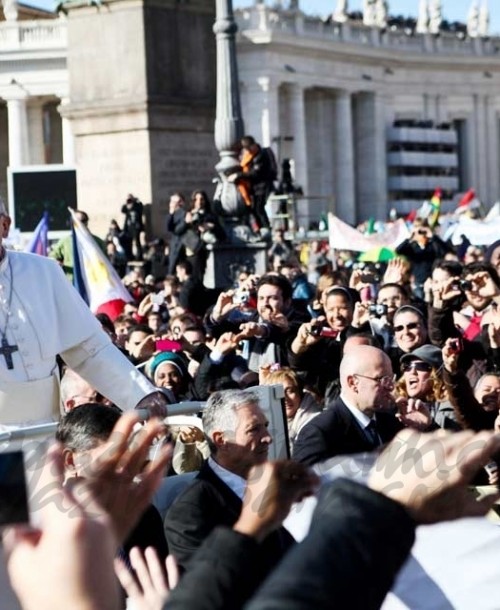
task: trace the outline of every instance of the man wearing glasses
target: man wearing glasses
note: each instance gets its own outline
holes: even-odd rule
[[[297,461],[311,465],[338,455],[352,454],[370,451],[391,440],[402,425],[392,412],[394,404],[393,394],[394,378],[390,358],[381,350],[373,346],[361,345],[352,348],[343,358],[340,365],[340,375],[341,393],[339,398],[326,410],[308,423],[301,431],[295,443],[293,456]]]

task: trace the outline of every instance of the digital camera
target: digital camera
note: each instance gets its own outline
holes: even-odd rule
[[[250,301],[251,295],[250,291],[246,289],[239,289],[234,293],[233,298],[233,303],[239,305],[246,305]]]
[[[387,314],[388,310],[388,306],[384,304],[371,304],[369,307],[369,314],[372,316],[377,317],[381,317]]]

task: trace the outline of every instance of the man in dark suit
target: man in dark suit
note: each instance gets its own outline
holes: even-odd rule
[[[340,365],[340,375],[341,393],[339,398],[326,410],[308,423],[301,431],[294,445],[293,459],[311,465],[335,456],[370,451],[391,440],[402,425],[390,411],[393,403],[392,392],[394,386],[392,366],[389,357],[381,350],[373,346],[361,345],[352,348],[343,358]]]
[[[221,525],[232,527],[240,515],[248,475],[252,467],[264,463],[268,458],[268,448],[272,441],[268,428],[268,421],[260,407],[258,395],[238,390],[229,390],[213,393],[203,412],[203,426],[212,454],[203,465],[198,475],[176,500],[166,515],[164,526],[170,553],[175,556],[182,570],[188,568],[193,554],[216,526]],[[255,568],[255,576],[267,574],[277,563],[293,543],[293,538],[281,527],[262,541],[262,560]]]

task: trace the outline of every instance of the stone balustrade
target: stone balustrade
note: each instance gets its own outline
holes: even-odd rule
[[[431,34],[409,34],[402,30],[382,30],[365,26],[362,22],[353,21],[342,24],[307,15],[300,11],[277,10],[260,4],[255,6],[234,11],[240,32],[247,30],[257,30],[262,33],[280,33],[314,39],[336,41],[371,47],[379,47],[383,49],[395,49],[402,52],[412,53],[472,56],[491,56],[500,53],[500,38],[460,38],[454,33],[442,31],[437,37]]]
[[[17,50],[23,50],[64,49],[67,47],[67,25],[66,20],[62,19],[44,20],[36,20],[9,22],[5,21],[0,23],[0,52],[5,52]]]

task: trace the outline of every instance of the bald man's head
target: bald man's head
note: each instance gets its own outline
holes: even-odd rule
[[[343,357],[340,367],[341,396],[369,416],[376,410],[387,410],[393,403],[392,395],[393,385],[393,374],[391,361],[383,351],[375,347],[367,345],[353,345]]]

